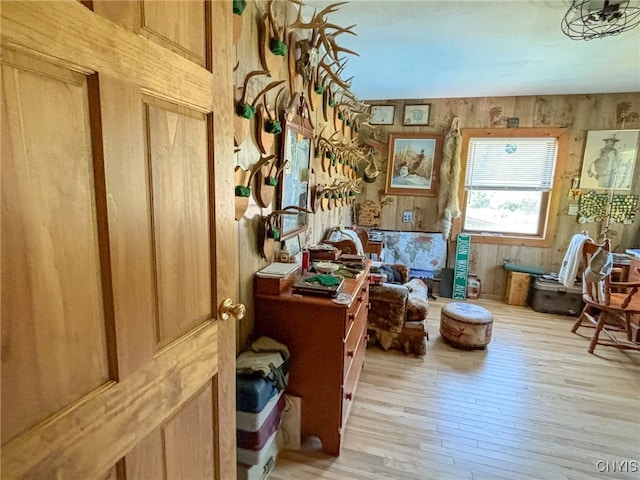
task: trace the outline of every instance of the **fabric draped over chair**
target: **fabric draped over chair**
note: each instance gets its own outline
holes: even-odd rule
[[[634,336],[634,332],[640,319],[640,283],[622,282],[611,282],[612,260],[610,250],[610,243],[608,239],[601,245],[596,244],[589,240],[584,242],[581,250],[584,269],[583,274],[583,298],[585,306],[571,330],[574,334],[581,326],[587,326],[595,329],[588,349],[589,353],[593,353],[597,345],[601,345],[630,350],[640,350],[640,344]]]

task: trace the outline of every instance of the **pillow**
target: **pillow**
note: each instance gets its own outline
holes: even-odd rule
[[[387,283],[392,283],[399,284],[401,280],[400,273],[398,272],[394,269],[389,266],[383,264],[380,268],[385,274],[387,278]]]
[[[364,249],[361,241],[356,232],[352,230],[345,229],[340,232],[345,240],[346,239],[352,240],[355,243],[358,256],[359,255],[364,255]]]
[[[324,241],[333,242],[337,242],[343,239],[339,230],[335,230],[331,232],[330,231],[329,237]]]

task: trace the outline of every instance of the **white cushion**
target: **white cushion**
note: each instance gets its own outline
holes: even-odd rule
[[[344,238],[348,239],[353,240],[356,246],[358,256],[359,255],[364,255],[364,249],[361,241],[356,232],[352,230],[341,230],[340,233],[342,234]]]

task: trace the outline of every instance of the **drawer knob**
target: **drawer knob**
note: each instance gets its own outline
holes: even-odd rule
[[[355,313],[350,313],[348,316],[349,321],[355,321]]]
[[[354,356],[354,352],[355,354],[354,350],[348,350],[347,352],[347,356],[353,358]]]
[[[348,400],[352,400],[352,396],[353,397],[351,392],[349,392],[345,394],[345,399]]]

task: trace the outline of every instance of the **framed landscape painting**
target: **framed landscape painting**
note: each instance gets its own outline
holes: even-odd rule
[[[436,196],[437,190],[442,141],[442,135],[417,133],[413,134],[390,133],[389,140],[389,152],[385,190],[385,194],[400,195],[427,196]]]

